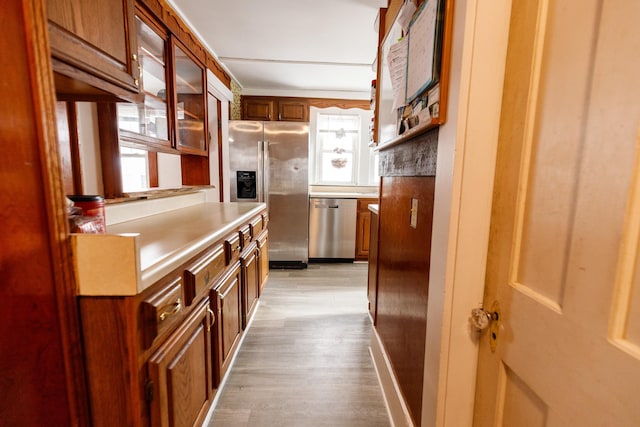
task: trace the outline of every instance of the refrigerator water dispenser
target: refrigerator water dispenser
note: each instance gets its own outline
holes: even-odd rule
[[[256,182],[256,171],[236,171],[237,189],[237,199],[256,199],[257,195]]]

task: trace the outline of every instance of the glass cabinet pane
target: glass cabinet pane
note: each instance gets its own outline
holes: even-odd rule
[[[167,103],[166,94],[167,90],[166,77],[165,40],[143,21],[136,17],[136,25],[138,41],[138,54],[141,71],[140,75],[142,92],[144,100],[141,104],[118,103],[118,123],[120,129],[163,140],[169,141],[169,134],[167,124]]]
[[[177,125],[177,148],[189,152],[206,154],[204,87],[203,69],[190,58],[177,44],[174,48],[174,58],[176,85],[175,84]]]

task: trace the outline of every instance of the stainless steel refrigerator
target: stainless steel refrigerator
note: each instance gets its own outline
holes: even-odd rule
[[[252,201],[266,202],[269,214],[269,258],[271,267],[306,268],[308,261],[308,181],[309,127],[307,123],[291,122],[267,122],[236,120],[231,120],[229,127],[229,147],[231,191],[230,200],[234,202]]]

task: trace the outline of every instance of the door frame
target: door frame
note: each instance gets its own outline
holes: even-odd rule
[[[471,309],[480,305],[483,299],[498,136],[512,0],[489,2],[478,0],[456,0],[454,8],[454,30],[451,75],[449,121],[440,128],[439,135],[427,325],[423,395],[422,425],[449,426],[471,426],[473,421],[478,345],[476,333],[470,329],[468,320]]]

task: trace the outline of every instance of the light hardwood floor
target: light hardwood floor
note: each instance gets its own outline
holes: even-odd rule
[[[390,425],[382,395],[368,350],[370,339],[371,323],[367,313],[366,283],[367,279],[367,263],[349,264],[310,264],[307,270],[271,270],[269,280],[260,299],[260,305],[220,394],[209,427],[275,426],[282,427],[295,426],[370,427]]]

